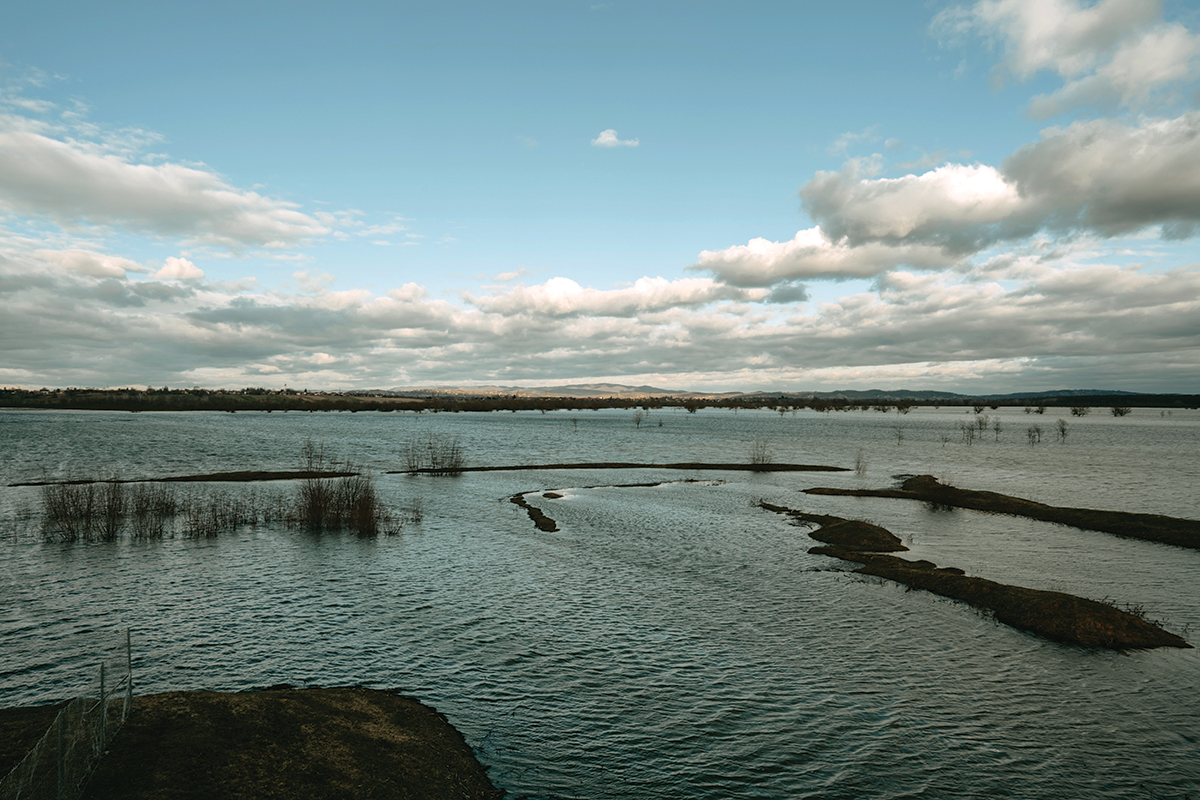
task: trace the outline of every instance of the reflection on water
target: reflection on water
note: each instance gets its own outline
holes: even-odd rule
[[[754,439],[768,438],[776,460],[852,466],[860,449],[869,464],[863,477],[850,473],[681,473],[662,470],[475,473],[451,479],[377,474],[381,491],[395,504],[420,496],[425,518],[396,537],[313,536],[266,526],[202,541],[60,545],[12,534],[14,510],[37,503],[37,489],[4,489],[1,510],[9,518],[0,589],[0,705],[53,700],[81,689],[92,643],[106,632],[132,626],[138,692],[191,688],[236,689],[280,683],[396,687],[437,707],[466,735],[498,783],[517,797],[1181,797],[1200,788],[1196,719],[1200,718],[1198,651],[1096,652],[1044,642],[932,595],[846,575],[843,562],[810,554],[803,530],[753,506],[758,498],[819,513],[872,519],[906,539],[916,556],[998,580],[1139,604],[1193,641],[1200,637],[1200,553],[1024,520],[965,511],[936,513],[919,503],[803,495],[812,485],[887,486],[895,475],[928,472],[962,485],[1061,503],[1197,517],[1199,414],[1136,411],[1129,418],[1073,418],[1067,443],[1051,442],[1050,418],[1042,445],[1027,446],[1021,410],[1004,410],[1001,439],[941,442],[965,418],[961,410],[920,409],[909,415],[654,411],[638,429],[627,412],[465,415],[0,413],[3,483],[115,466],[128,476],[293,467],[306,437],[381,471],[400,468],[403,443],[415,432],[448,431],[460,436],[473,462],[748,460]],[[556,490],[561,499],[527,498],[558,520],[559,532],[541,533],[507,497],[531,489]],[[670,483],[646,488],[601,488],[656,479]]]

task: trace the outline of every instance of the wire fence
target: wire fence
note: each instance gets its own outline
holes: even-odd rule
[[[64,706],[46,732],[20,763],[0,781],[0,800],[74,800],[79,797],[89,776],[111,740],[128,716],[132,701],[130,634],[126,629],[121,645],[106,655],[99,665],[97,695],[74,698]]]

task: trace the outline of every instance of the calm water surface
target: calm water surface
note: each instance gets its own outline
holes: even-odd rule
[[[962,409],[917,409],[910,414],[653,411],[637,428],[629,411],[478,414],[148,414],[0,411],[0,483],[118,470],[126,478],[244,469],[294,468],[306,439],[376,470],[379,488],[397,508],[419,497],[425,517],[394,537],[316,536],[265,525],[207,540],[58,544],[38,540],[38,489],[0,487],[0,706],[49,702],[85,689],[99,648],[126,626],[133,628],[135,677],[141,692],[198,688],[231,690],[279,683],[395,687],[438,708],[463,732],[497,783],[518,798],[1182,797],[1200,792],[1200,658],[1195,650],[1116,654],[1054,644],[1000,625],[957,603],[845,573],[846,563],[812,554],[805,531],[753,506],[760,499],[815,512],[869,519],[898,533],[919,557],[996,580],[1135,604],[1194,642],[1200,638],[1200,553],[1024,520],[963,511],[936,512],[911,501],[804,496],[810,485],[886,487],[903,474],[931,473],[960,484],[1059,504],[1200,517],[1200,412],[1136,409],[1130,417],[1068,417],[1067,441],[1056,441],[1055,417],[989,410],[1003,424],[968,446],[961,437]],[[475,465],[579,461],[747,461],[754,439],[768,439],[776,460],[852,467],[861,454],[866,474],[627,471],[512,471],[437,478],[380,474],[403,466],[401,452],[411,436],[429,432],[459,437]],[[506,497],[527,490],[555,490],[562,499],[529,498],[559,522],[560,532],[540,533]],[[1043,427],[1042,443],[1028,446],[1030,425]]]

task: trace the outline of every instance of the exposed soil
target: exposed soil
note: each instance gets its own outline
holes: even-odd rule
[[[798,522],[816,523],[821,526],[808,534],[827,545],[810,548],[809,553],[826,555],[863,564],[854,572],[883,578],[967,603],[990,612],[999,622],[1060,642],[1121,650],[1166,647],[1191,648],[1185,640],[1138,615],[1104,603],[1058,592],[1029,589],[968,576],[959,568],[940,568],[928,560],[913,561],[881,553],[907,550],[898,538],[884,528],[864,522],[802,512],[763,502],[759,505],[767,510],[787,515]]]
[[[314,800],[318,798],[499,799],[505,794],[494,787],[462,737],[440,714],[415,700],[388,692],[354,687],[329,689],[277,689],[242,693],[175,692],[137,697],[128,721],[115,738],[84,791],[84,798],[119,800],[196,800],[201,798]],[[0,743],[11,731],[27,730],[33,744],[55,717],[52,709],[11,709],[0,712]],[[32,718],[41,715],[45,724],[33,734]]]
[[[1052,506],[993,492],[964,490],[940,482],[929,474],[906,479],[899,489],[868,490],[864,489],[814,488],[804,490],[807,494],[895,498],[925,501],[939,506],[965,508],[1019,516],[1127,537],[1164,543],[1192,549],[1200,549],[1200,521],[1158,515]]]
[[[538,529],[545,532],[555,532],[559,530],[555,520],[546,515],[542,510],[529,504],[525,499],[524,495],[536,493],[541,490],[532,490],[527,492],[516,494],[510,498],[510,502],[519,506],[525,509],[529,517]]]

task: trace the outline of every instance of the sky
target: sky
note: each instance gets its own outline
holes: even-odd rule
[[[1080,388],[1200,394],[1200,9],[1181,2],[1044,0],[783,2],[233,3],[48,2],[11,6],[0,29],[0,385],[338,389],[615,382],[700,391],[934,389],[978,393]]]

